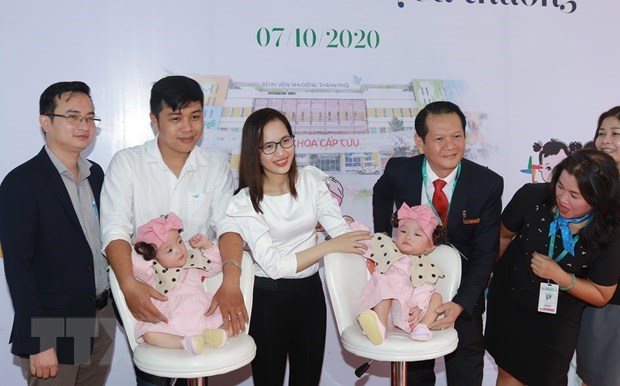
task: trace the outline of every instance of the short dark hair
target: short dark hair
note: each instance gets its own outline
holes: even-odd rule
[[[166,106],[171,108],[174,112],[194,102],[199,102],[202,108],[204,105],[204,94],[200,85],[197,81],[188,77],[180,75],[175,75],[162,78],[152,86],[150,100],[150,109],[152,114],[158,119],[159,114]]]
[[[594,137],[595,141],[598,135],[598,130],[599,130],[601,126],[603,121],[608,118],[613,117],[619,120],[620,120],[620,106],[615,106],[600,115],[595,132]]]
[[[557,205],[555,192],[561,173],[565,171],[576,179],[579,190],[584,199],[592,208],[592,216],[588,225],[582,229],[584,245],[595,248],[604,248],[614,239],[618,236],[618,226],[620,222],[620,195],[619,191],[620,177],[615,161],[611,156],[595,149],[588,149],[584,148],[571,153],[554,168],[550,185],[551,189],[549,199],[551,207]]]
[[[286,126],[289,135],[293,135],[292,128],[286,116],[277,110],[270,108],[264,108],[255,111],[249,115],[244,124],[242,131],[239,171],[239,186],[235,194],[244,188],[248,187],[251,200],[254,210],[258,213],[262,213],[260,203],[264,196],[263,190],[264,178],[264,169],[260,163],[260,155],[264,128],[270,121],[279,120]],[[297,176],[297,168],[296,159],[293,158],[288,175],[289,188],[292,197],[297,198],[297,193],[295,187]]]
[[[57,100],[65,93],[69,93],[67,100],[79,93],[87,95],[92,102],[89,86],[85,83],[80,81],[64,81],[55,83],[47,87],[40,96],[39,107],[40,115],[53,114],[57,106]]]
[[[437,101],[428,104],[416,115],[415,122],[415,126],[416,134],[424,141],[426,136],[428,133],[427,119],[429,115],[438,115],[457,114],[462,124],[463,133],[465,134],[466,118],[464,114],[456,104],[448,101]]]

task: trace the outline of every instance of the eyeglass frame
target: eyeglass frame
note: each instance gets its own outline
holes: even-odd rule
[[[279,146],[284,149],[287,149],[292,147],[295,145],[294,141],[295,137],[296,136],[292,134],[287,136],[286,136],[279,141],[277,142],[268,142],[258,147],[265,155],[271,155],[277,152],[278,145]],[[268,146],[274,144],[274,148],[273,152],[267,153],[263,147]],[[283,146],[282,142],[287,140],[290,139],[291,141],[291,145],[289,146]]]
[[[84,115],[71,113],[72,114],[60,114],[51,113],[47,114],[43,114],[46,116],[51,117],[59,117],[67,119],[68,121],[73,119],[73,117],[78,118],[79,116],[80,120],[78,123],[73,124],[70,122],[67,123],[74,125],[75,127],[85,121],[88,126],[90,124],[88,120],[91,120],[93,125],[97,128],[97,125],[101,123],[101,118],[100,118],[96,116],[88,117],[86,117],[82,116]]]

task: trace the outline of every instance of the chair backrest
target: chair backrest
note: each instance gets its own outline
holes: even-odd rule
[[[134,335],[136,320],[129,310],[119,284],[111,267],[110,266],[109,274],[111,289],[116,306],[120,315],[131,350],[133,351],[138,344]],[[242,267],[240,281],[240,285],[248,315],[251,314],[253,295],[254,275],[252,258],[244,251],[242,261]],[[208,278],[204,282],[205,290],[214,294],[222,283],[223,273]]]
[[[361,292],[369,277],[364,257],[356,254],[332,253],[324,257],[325,277],[327,286],[340,336],[346,328],[356,323],[355,312]],[[444,302],[450,300],[456,295],[461,280],[461,262],[459,253],[452,247],[445,245],[440,245],[427,257],[444,272],[445,277],[438,280],[436,287],[438,291],[442,295]]]

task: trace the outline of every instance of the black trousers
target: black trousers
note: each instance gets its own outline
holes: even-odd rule
[[[249,333],[253,338],[257,346],[256,356],[252,363],[254,386],[283,386],[287,360],[289,361],[289,386],[319,386],[324,353],[326,330],[326,312],[325,297],[319,273],[310,277],[301,279],[281,279],[275,280],[257,277],[255,281],[251,323]]]
[[[482,321],[482,317],[483,307],[476,306],[474,310],[474,315],[467,319],[460,317],[456,320],[455,327],[458,333],[459,341],[457,348],[454,352],[449,354],[444,357],[446,366],[447,380],[448,386],[482,386],[484,366],[484,356],[485,354]],[[434,386],[436,378],[434,371],[435,360],[426,360],[428,361],[410,362],[407,363],[407,380],[408,386]]]
[[[146,373],[140,370],[134,365],[134,370],[136,377],[136,386],[170,386],[172,383],[172,379],[168,378],[159,377],[151,374]],[[175,386],[187,386],[188,384],[187,379],[178,379]],[[208,386],[208,380],[209,379],[205,378],[204,384]]]

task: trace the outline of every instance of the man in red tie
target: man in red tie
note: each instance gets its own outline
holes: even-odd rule
[[[420,155],[408,158],[402,157],[391,158],[373,189],[373,211],[374,231],[392,234],[391,218],[394,208],[399,208],[404,201],[409,205],[429,204],[435,211],[442,224],[448,227],[448,239],[462,254],[462,279],[456,296],[442,305],[436,310],[445,316],[430,325],[431,330],[454,326],[459,334],[459,343],[456,351],[445,357],[448,386],[478,386],[482,385],[484,348],[482,330],[482,316],[485,306],[483,294],[499,249],[500,218],[502,206],[503,179],[491,170],[468,160],[464,159],[466,118],[458,106],[448,101],[431,102],[419,112],[415,120],[415,139]],[[434,360],[408,363],[408,385],[435,385]]]

